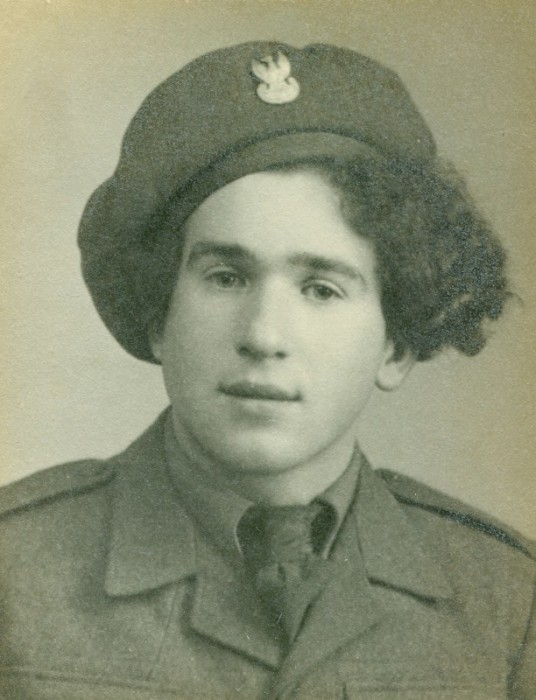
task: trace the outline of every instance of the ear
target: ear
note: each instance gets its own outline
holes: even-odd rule
[[[388,340],[386,348],[384,359],[377,373],[375,383],[378,388],[384,391],[392,391],[399,387],[414,365],[416,360],[411,353],[407,352],[402,356],[395,359],[395,350],[392,342]]]
[[[163,345],[162,331],[156,329],[156,323],[152,323],[149,327],[148,332],[149,345],[150,345],[152,353],[155,359],[159,362],[161,362],[162,356],[162,343]]]

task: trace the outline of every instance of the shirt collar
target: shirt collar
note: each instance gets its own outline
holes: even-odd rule
[[[191,463],[175,438],[171,413],[169,413],[165,424],[165,450],[172,480],[179,494],[183,495],[184,505],[192,518],[224,554],[234,559],[241,556],[237,531],[239,522],[247,510],[253,505],[251,501],[228,489],[220,489],[216,483],[207,479],[205,475]],[[327,536],[323,551],[327,555],[336,538],[337,534],[353,500],[356,487],[361,456],[356,447],[355,453],[349,465],[340,477],[315,499],[327,503],[335,514],[334,524]]]
[[[228,489],[221,489],[215,481],[207,479],[205,473],[195,467],[180,447],[174,435],[172,415],[169,411],[165,427],[165,448],[171,479],[184,506],[191,517],[225,555],[235,557],[239,554],[238,542],[236,536],[237,525],[243,515],[252,504],[249,500]]]
[[[326,557],[335,541],[344,520],[354,499],[357,485],[359,472],[363,457],[356,444],[353,456],[347,468],[337,480],[329,486],[327,490],[316,499],[328,503],[332,508],[335,515],[335,523],[326,539],[323,552]]]

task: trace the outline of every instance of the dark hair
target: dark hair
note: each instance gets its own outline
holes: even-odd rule
[[[419,361],[427,360],[443,348],[450,346],[467,355],[475,355],[486,345],[485,322],[499,318],[509,293],[504,273],[505,255],[504,249],[474,205],[461,178],[451,166],[438,162],[427,164],[387,159],[371,154],[352,163],[312,162],[272,167],[271,171],[310,169],[317,171],[341,193],[342,213],[349,224],[360,235],[372,242],[376,255],[383,309],[388,335],[394,343],[397,358],[409,352]],[[138,279],[139,300],[145,316],[156,329],[163,328],[180,260],[181,232],[160,222],[157,226],[162,239],[145,261],[144,270]]]
[[[418,360],[427,360],[443,348],[450,346],[467,355],[475,355],[486,345],[485,321],[498,319],[509,293],[504,272],[506,251],[477,210],[462,179],[451,166],[438,161],[431,165],[369,157],[342,167],[319,167],[329,180],[341,192],[343,213],[349,223],[358,233],[372,242],[374,246],[388,335],[393,340],[398,357],[408,351]]]

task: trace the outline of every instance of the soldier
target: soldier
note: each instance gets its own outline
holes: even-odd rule
[[[473,356],[484,346],[483,323],[499,318],[508,295],[502,248],[476,210],[454,170],[438,162],[433,137],[395,73],[352,51],[319,44],[301,49],[269,42],[240,45],[202,56],[157,87],[144,102],[127,130],[117,170],[91,197],[82,218],[79,235],[84,277],[104,322],[126,350],[142,360],[161,364],[171,407],[125,452],[108,460],[73,463],[42,472],[4,489],[0,500],[4,564],[2,595],[1,685],[5,698],[140,700],[162,698],[418,698],[450,700],[535,697],[536,645],[531,615],[536,569],[531,543],[485,515],[394,472],[373,472],[355,441],[355,427],[373,389],[397,389],[415,362],[427,360],[447,346]]]

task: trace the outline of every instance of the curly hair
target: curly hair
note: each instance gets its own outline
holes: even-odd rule
[[[438,161],[432,164],[386,159],[379,155],[369,155],[352,162],[310,161],[270,167],[271,172],[306,169],[316,171],[341,194],[341,213],[357,234],[371,241],[375,252],[382,305],[388,337],[393,341],[397,358],[409,353],[418,361],[426,361],[448,345],[469,356],[477,354],[486,344],[486,321],[498,319],[509,295],[504,270],[506,252],[470,198],[463,180],[452,166]],[[144,261],[137,283],[142,312],[154,328],[163,329],[180,259],[182,232],[159,221],[151,228],[159,230],[160,242]]]
[[[418,361],[428,360],[443,348],[450,346],[469,356],[476,355],[486,344],[486,321],[499,318],[509,295],[505,273],[505,250],[475,206],[462,179],[453,166],[440,161],[430,164],[393,160],[371,156],[347,165],[317,163],[314,167],[341,193],[343,215],[356,233],[372,242],[376,256],[383,311],[389,336],[394,343],[397,358],[408,352]]]

